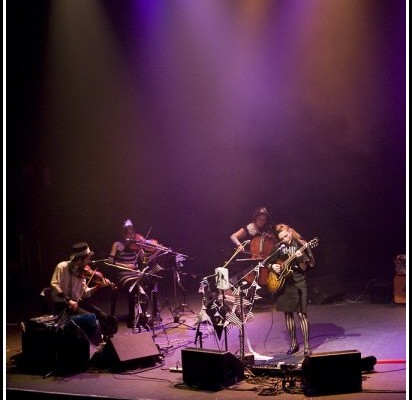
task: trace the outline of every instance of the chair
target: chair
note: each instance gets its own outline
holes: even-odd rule
[[[52,290],[50,287],[46,287],[44,288],[43,288],[40,294],[41,300],[42,298],[42,305],[43,311],[45,314],[49,314],[54,315],[56,314],[54,303],[51,296]]]

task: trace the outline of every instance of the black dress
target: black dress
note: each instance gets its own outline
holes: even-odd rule
[[[301,265],[309,265],[312,267],[314,264],[314,257],[309,247],[303,253],[302,257],[296,258],[290,265],[293,272],[286,278],[283,286],[277,294],[275,298],[277,311],[307,313],[308,291],[305,271],[301,267]],[[279,251],[277,256],[272,263],[280,263],[291,256],[305,244],[305,242],[293,239],[291,243]]]

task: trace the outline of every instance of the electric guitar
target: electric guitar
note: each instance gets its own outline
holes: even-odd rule
[[[281,266],[281,270],[278,274],[271,268],[268,275],[267,284],[267,288],[271,293],[275,293],[279,291],[283,286],[287,277],[292,274],[293,270],[291,265],[293,260],[297,257],[295,252],[294,254],[290,256],[284,261],[277,261]],[[318,244],[318,238],[316,237],[303,245],[299,250],[302,254],[304,250],[309,247],[312,248],[316,247]],[[304,271],[307,267],[302,265],[301,268]]]

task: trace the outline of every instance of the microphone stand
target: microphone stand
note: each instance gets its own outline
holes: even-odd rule
[[[174,322],[176,322],[180,324],[178,316],[179,313],[182,313],[187,310],[188,311],[192,314],[196,314],[195,313],[186,303],[186,288],[182,285],[179,273],[179,269],[183,269],[183,265],[181,261],[177,262],[176,262],[174,270],[174,285],[175,305],[175,309],[173,310]],[[177,282],[183,291],[183,297],[182,302],[178,307],[177,304]],[[181,323],[184,325],[186,324]]]
[[[278,253],[276,252],[278,252],[285,247],[285,244],[282,243],[278,248],[274,250],[271,254],[264,259],[261,263],[263,265],[270,259],[275,255]]]
[[[271,253],[271,254],[261,261],[258,262],[257,266],[264,267],[266,262],[271,258],[279,251],[285,247],[284,243],[283,245],[282,243],[278,248]],[[253,267],[252,269],[245,274],[239,279],[237,281],[235,285],[235,286],[239,284],[244,280],[246,279],[246,277],[257,267]],[[257,259],[251,259],[248,261],[258,261]],[[246,261],[246,259],[239,260],[239,259],[236,261]]]
[[[198,317],[198,325],[196,331],[194,343],[195,347],[197,344],[198,338],[199,340],[199,346],[201,350],[203,348],[203,344],[202,340],[203,338],[203,334],[200,330],[200,326],[202,322],[202,313],[207,312],[205,311],[206,307],[206,301],[205,288],[207,285],[207,280],[204,278],[201,282],[199,290],[203,295],[202,294],[201,310]]]
[[[245,348],[244,343],[245,339],[245,335],[244,322],[245,324],[244,317],[244,309],[243,304],[244,292],[242,288],[243,287],[239,287],[240,305],[240,319],[241,325],[239,338],[240,344],[240,361],[241,361],[243,365],[245,361]]]
[[[169,302],[169,309],[174,321],[163,325],[163,327],[167,325],[178,324],[176,327],[182,325],[190,329],[194,329],[196,328],[185,323],[185,321],[180,321],[179,314],[183,313],[186,310],[195,315],[195,313],[186,303],[186,290],[183,286],[180,281],[180,277],[178,269],[183,267],[182,259],[179,260],[179,257],[176,257],[173,269],[173,281],[174,299],[174,303],[175,307],[174,310]],[[177,283],[183,291],[183,296],[182,303],[177,307]]]
[[[223,326],[224,336],[225,349],[226,353],[228,351],[227,334],[226,317],[225,298],[224,289],[220,290],[221,294],[222,302],[222,309],[224,313],[224,328]]]
[[[217,287],[220,291],[222,302],[222,308],[225,314],[226,319],[225,296],[224,291],[228,289],[230,284],[226,276],[224,276],[223,271],[227,266],[239,252],[241,252],[244,247],[251,241],[249,240],[242,242],[242,245],[238,247],[230,258],[225,262],[223,266],[215,269],[215,273],[207,276],[203,278],[203,281],[207,281],[210,278],[216,277],[216,281]],[[200,331],[200,322],[196,333],[195,344],[197,343],[197,338],[200,337],[200,345],[202,349],[202,334]],[[228,351],[227,331],[227,327],[225,324],[224,329],[224,335],[225,351]]]
[[[224,333],[225,351],[228,351],[227,334],[226,314],[227,312],[225,304],[225,290],[227,290],[230,288],[230,284],[228,278],[228,272],[227,268],[223,267],[221,267],[216,269],[216,285],[219,290],[220,290],[222,301],[222,309],[224,313]]]
[[[244,246],[246,246],[249,242],[250,244],[250,240],[246,240],[239,246],[238,247],[228,261],[226,261],[222,268],[226,268],[226,267],[233,259],[237,254],[243,250]]]

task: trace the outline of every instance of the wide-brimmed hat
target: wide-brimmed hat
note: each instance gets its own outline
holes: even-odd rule
[[[72,247],[72,252],[71,259],[76,259],[83,256],[88,255],[92,256],[93,254],[94,256],[94,252],[92,251],[91,250],[86,242],[81,242],[74,244]]]

